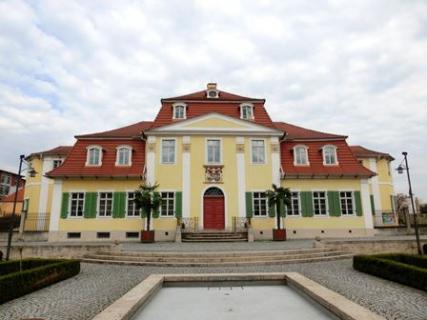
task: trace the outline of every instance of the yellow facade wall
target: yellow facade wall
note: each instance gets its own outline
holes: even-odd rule
[[[281,181],[281,186],[286,187],[292,190],[299,191],[360,191],[360,179],[286,179]]]
[[[255,139],[245,138],[245,156],[246,190],[249,191],[264,191],[271,188],[272,183],[273,179],[272,173],[272,169],[271,148],[270,139],[261,137]],[[256,164],[252,163],[252,157],[251,148],[252,140],[264,140],[264,144],[266,148],[266,160],[265,164]]]

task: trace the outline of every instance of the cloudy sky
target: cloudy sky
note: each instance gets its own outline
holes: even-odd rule
[[[325,131],[349,135],[349,142],[392,154],[396,159],[394,167],[402,160],[401,151],[408,150],[415,194],[427,201],[427,1],[420,0],[314,1],[259,1],[210,0],[188,1],[115,1],[99,0],[0,1],[0,168],[16,170],[19,155],[74,143],[73,135],[109,129],[139,121],[153,119],[160,105],[160,98],[204,89],[207,82],[217,82],[220,89],[254,97],[266,98],[266,105],[273,119]],[[395,175],[396,190],[407,191],[405,176]]]

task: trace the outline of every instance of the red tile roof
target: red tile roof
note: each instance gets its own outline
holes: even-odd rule
[[[293,147],[302,143],[295,141],[286,141],[286,140],[281,143],[281,162],[285,177],[368,177],[375,176],[375,173],[365,168],[356,158],[351,151],[345,140],[325,141],[305,141],[303,144],[308,147],[309,166],[298,166],[294,165]],[[337,151],[338,165],[334,166],[323,165],[322,146],[331,144],[337,147]]]
[[[280,130],[286,131],[286,140],[303,139],[343,139],[347,138],[347,136],[328,133],[313,130],[301,127],[291,124],[283,122],[274,122],[275,126]]]
[[[390,160],[388,161],[393,161],[394,159],[390,154],[371,150],[359,145],[354,145],[356,146],[350,146],[350,148],[354,155],[358,158],[384,158]]]
[[[15,194],[15,192],[14,192],[10,194],[1,198],[0,202],[14,202]],[[21,202],[24,200],[24,196],[25,188],[22,188],[22,187],[18,189],[17,202]]]
[[[161,99],[162,102],[181,101],[207,101],[211,102],[218,101],[246,101],[261,102],[265,102],[265,99],[253,98],[238,95],[223,91],[219,90],[218,98],[207,98],[207,90],[202,90],[204,91],[200,91],[185,95]]]
[[[240,103],[226,102],[211,102],[207,103],[186,101],[187,107],[187,119],[188,119],[214,112],[240,119]],[[173,102],[163,102],[162,106],[154,121],[152,128],[168,125],[177,121],[173,119]],[[266,110],[263,103],[259,102],[257,103],[253,103],[254,107],[254,123],[276,129],[276,128]]]
[[[145,141],[132,139],[124,140],[106,140],[87,139],[83,140],[78,140],[62,165],[47,173],[47,176],[54,178],[61,177],[89,177],[112,178],[116,177],[135,178],[139,178],[143,173],[145,162]],[[99,145],[103,148],[102,162],[102,166],[86,166],[87,147],[91,145]],[[128,145],[132,147],[132,166],[116,166],[116,148],[121,145]]]
[[[79,139],[98,138],[129,138],[141,136],[143,133],[145,131],[151,127],[153,123],[152,121],[143,121],[123,127],[107,131],[100,132],[89,134],[79,135],[75,137]]]
[[[34,157],[47,156],[59,156],[64,157],[62,156],[67,156],[70,151],[71,151],[72,147],[73,146],[59,146],[45,151],[37,152],[33,153],[28,156],[27,155],[27,159]]]

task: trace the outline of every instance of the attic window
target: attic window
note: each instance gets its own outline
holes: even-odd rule
[[[88,146],[87,149],[87,153],[86,166],[101,166],[102,162],[102,148],[99,146],[95,146]]]
[[[240,106],[240,115],[241,119],[249,120],[253,120],[254,118],[253,105],[251,104],[243,104],[241,105]]]
[[[219,91],[217,89],[217,84],[215,83],[208,83],[207,86],[207,98],[211,98],[209,99],[215,98],[219,98]]]
[[[333,145],[326,145],[322,148],[323,154],[323,164],[326,165],[338,165],[337,152],[337,147]]]
[[[177,103],[173,105],[173,119],[186,119],[186,105],[182,103]]]

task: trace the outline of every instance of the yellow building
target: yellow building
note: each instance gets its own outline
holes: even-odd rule
[[[27,180],[33,188],[26,192],[31,210],[50,214],[49,241],[82,240],[138,240],[146,223],[133,203],[134,191],[141,183],[158,184],[162,197],[162,205],[152,222],[156,240],[175,241],[182,233],[183,239],[195,232],[242,232],[256,239],[272,239],[272,231],[276,226],[275,212],[268,207],[265,191],[274,184],[289,188],[292,193],[292,204],[282,219],[288,238],[347,237],[367,236],[374,234],[371,201],[372,178],[377,174],[361,164],[346,143],[346,136],[314,131],[283,122],[273,122],[265,109],[265,100],[245,97],[218,90],[216,84],[208,84],[207,89],[187,95],[161,100],[161,108],[154,121],[144,121],[109,131],[76,136],[76,142],[62,164],[51,170],[45,169],[39,157],[30,157],[36,170],[47,175]],[[41,179],[47,180],[44,194],[41,189]]]

